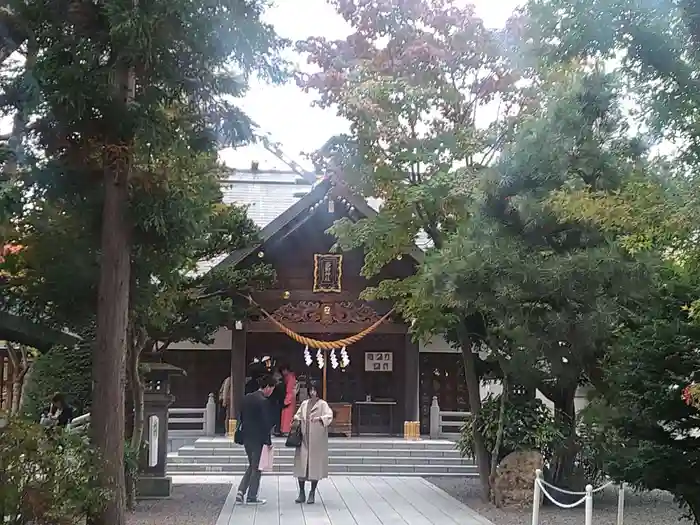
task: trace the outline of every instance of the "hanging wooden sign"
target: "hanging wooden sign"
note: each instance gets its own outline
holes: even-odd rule
[[[339,293],[342,291],[342,254],[314,254],[314,276],[313,293],[323,292],[328,293],[328,292]]]
[[[393,352],[365,352],[365,371],[388,372],[393,372]]]

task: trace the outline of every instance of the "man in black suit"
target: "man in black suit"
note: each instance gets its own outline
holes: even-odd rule
[[[271,438],[270,434],[274,423],[270,418],[271,414],[269,396],[273,391],[275,384],[274,380],[268,375],[259,379],[259,389],[246,395],[242,402],[239,418],[243,443],[249,463],[246,471],[237,490],[236,503],[264,504],[266,500],[260,500],[258,496],[261,474],[259,467],[263,446],[271,446]]]

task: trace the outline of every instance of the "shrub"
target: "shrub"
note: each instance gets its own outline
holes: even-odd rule
[[[515,451],[526,450],[536,450],[540,452],[547,462],[551,458],[555,447],[562,440],[563,435],[556,425],[551,411],[538,399],[519,399],[514,402],[506,402],[504,434],[499,456],[499,462],[509,454]],[[483,436],[488,450],[492,451],[496,442],[501,401],[501,395],[494,396],[489,395],[484,401],[476,424]],[[473,456],[473,441],[472,437],[473,421],[466,421],[462,428],[458,446],[462,456]]]
[[[33,365],[24,387],[22,413],[33,419],[38,418],[41,410],[47,406],[53,394],[60,391],[65,394],[68,402],[74,407],[76,416],[86,412],[90,410],[92,385],[91,374],[91,344],[85,343],[74,347],[55,347],[51,351],[39,356]]]
[[[41,524],[72,525],[83,523],[85,516],[98,510],[106,495],[98,486],[96,481],[98,462],[86,439],[74,434],[54,429],[48,430],[37,424],[18,419],[11,419],[7,428],[0,435],[0,509],[4,510],[5,515],[0,517],[0,523],[15,525]]]

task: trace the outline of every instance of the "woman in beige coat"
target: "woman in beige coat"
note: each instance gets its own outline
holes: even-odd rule
[[[317,485],[319,480],[328,477],[329,458],[328,453],[328,429],[333,419],[333,413],[326,401],[319,397],[318,386],[311,381],[308,386],[309,399],[303,401],[293,419],[300,422],[302,437],[302,446],[296,449],[294,472],[299,484],[299,493],[296,503],[303,503],[314,504]],[[305,490],[305,484],[307,480],[311,482],[311,488],[307,500]]]

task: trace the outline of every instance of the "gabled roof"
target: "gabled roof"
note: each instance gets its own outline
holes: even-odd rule
[[[352,206],[362,217],[374,217],[378,212],[370,206],[365,199],[352,192],[342,185],[334,184],[328,177],[320,180],[303,196],[263,228],[260,234],[260,242],[254,246],[234,252],[212,267],[217,268],[238,264],[251,254],[258,250],[285,227],[303,214],[308,212],[309,208],[321,200],[332,190],[334,198],[342,198]],[[410,251],[409,255],[417,262],[422,262],[425,253],[415,245]]]

